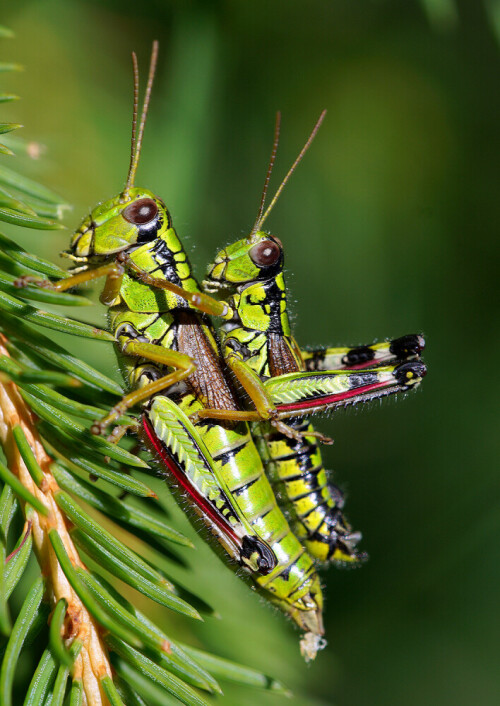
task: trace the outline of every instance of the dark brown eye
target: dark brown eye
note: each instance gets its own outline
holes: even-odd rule
[[[264,240],[253,247],[249,253],[251,260],[259,267],[274,265],[279,259],[281,254],[281,250],[278,244],[271,240]]]
[[[149,198],[145,198],[136,201],[127,206],[122,213],[123,217],[129,222],[136,225],[142,225],[148,223],[155,218],[158,212],[158,207],[155,201]]]

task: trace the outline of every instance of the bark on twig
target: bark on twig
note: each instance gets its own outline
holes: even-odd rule
[[[47,506],[49,513],[47,518],[33,511],[31,529],[34,549],[43,575],[47,578],[48,598],[53,608],[59,599],[65,598],[68,604],[65,623],[67,640],[78,638],[84,644],[73,666],[73,677],[82,680],[86,706],[108,706],[108,701],[100,685],[100,679],[107,675],[112,676],[107,650],[100,635],[100,628],[71,587],[58,562],[48,536],[48,530],[57,529],[67,553],[75,567],[85,567],[70,536],[68,529],[69,523],[55,501],[53,493],[59,488],[51,472],[51,459],[46,453],[33,421],[32,415],[14,383],[0,381],[0,442],[3,447],[9,469],[18,477],[26,488]],[[11,431],[17,425],[21,426],[40,466],[44,473],[44,478],[40,489],[34,482],[20,454]],[[9,355],[0,336],[0,355]]]

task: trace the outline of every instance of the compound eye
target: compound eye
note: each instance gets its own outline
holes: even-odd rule
[[[281,255],[281,249],[277,243],[271,240],[264,240],[253,247],[249,252],[249,256],[256,265],[261,267],[274,265],[279,259]]]
[[[156,216],[158,212],[158,207],[155,201],[149,198],[145,198],[136,201],[127,206],[122,213],[123,217],[129,222],[135,225],[143,225],[153,220]]]

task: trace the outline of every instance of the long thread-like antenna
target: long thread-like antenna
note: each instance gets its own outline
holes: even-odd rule
[[[258,213],[257,218],[251,231],[248,237],[248,241],[252,241],[254,235],[258,229],[264,209],[266,196],[269,183],[276,157],[280,136],[281,114],[279,110],[276,115],[273,146],[267,170]]]
[[[140,156],[143,137],[153,83],[156,70],[159,44],[156,39],[153,43],[148,78],[144,100],[137,136],[136,135],[139,80],[136,53],[132,53],[134,72],[134,106],[132,128],[131,157],[127,180],[122,195],[122,201],[127,198],[129,190],[133,186]]]
[[[278,199],[291,176],[309,148],[319,129],[326,115],[327,110],[323,110],[303,148],[289,170],[275,194],[264,214],[254,228],[254,230],[260,229],[274,207]]]
[[[136,138],[138,109],[139,85],[139,74],[137,56],[135,52],[132,52],[133,76],[133,109],[132,122],[131,145],[130,160],[128,173],[125,187],[122,195],[122,199],[126,198],[131,184],[132,176],[132,169],[134,161],[134,157],[136,148]]]

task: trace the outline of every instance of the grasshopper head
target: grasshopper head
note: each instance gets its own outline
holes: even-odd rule
[[[275,205],[287,182],[308,149],[327,113],[323,110],[308,139],[280,185],[266,210],[265,205],[267,191],[276,155],[279,140],[281,116],[279,111],[276,116],[273,147],[267,170],[258,213],[253,229],[248,237],[233,244],[218,253],[212,265],[209,266],[206,279],[203,284],[207,291],[213,291],[223,288],[234,288],[254,282],[272,279],[282,272],[284,263],[283,248],[280,240],[262,230],[262,226]]]
[[[142,188],[134,187],[129,189],[125,199],[121,194],[97,206],[83,222],[73,236],[69,251],[64,252],[63,255],[84,266],[106,259],[118,253],[158,238],[170,227],[170,215],[163,202],[150,191]]]
[[[263,231],[258,231],[249,238],[239,240],[218,253],[213,263],[209,266],[204,284],[207,291],[214,291],[221,288],[234,288],[256,281],[263,281],[273,278],[283,270],[284,260],[282,243],[279,239]]]

